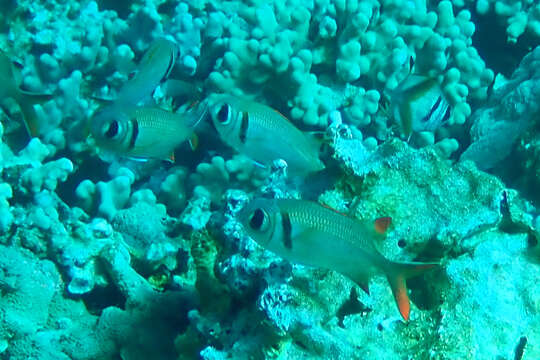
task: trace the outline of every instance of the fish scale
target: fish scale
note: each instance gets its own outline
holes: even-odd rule
[[[289,214],[292,224],[296,223],[302,226],[312,228],[356,245],[362,247],[374,248],[372,242],[368,241],[357,235],[366,231],[366,224],[356,219],[351,218],[332,209],[327,208],[317,203],[285,199],[277,200],[281,209]],[[377,236],[374,230],[372,236]]]

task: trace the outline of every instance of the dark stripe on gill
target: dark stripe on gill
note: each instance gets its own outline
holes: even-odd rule
[[[164,81],[170,74],[175,63],[175,61],[176,57],[174,51],[169,54],[169,61],[166,72],[161,80]]]
[[[422,122],[428,122],[432,117],[434,113],[438,108],[440,105],[442,101],[442,97],[443,96],[439,95],[436,101],[432,107],[431,107],[430,111],[422,120]]]
[[[286,249],[292,249],[292,240],[291,236],[292,230],[291,222],[289,214],[285,212],[282,212],[281,215],[282,220],[283,238],[283,243]]]
[[[249,116],[247,112],[243,112],[242,115],[241,125],[239,138],[242,143],[245,143],[246,141],[247,132],[249,125]]]
[[[131,135],[129,146],[129,149],[133,149],[138,136],[139,130],[139,128],[138,123],[136,119],[131,119],[132,130]]]

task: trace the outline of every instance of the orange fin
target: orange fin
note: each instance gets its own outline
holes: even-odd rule
[[[174,163],[175,161],[175,157],[174,150],[167,158],[166,160],[171,162]]]
[[[400,313],[405,321],[409,321],[410,309],[410,302],[407,291],[406,284],[406,279],[419,275],[440,265],[437,263],[416,263],[412,262],[410,263],[391,263],[390,266],[391,270],[387,272],[387,278],[391,287],[394,297]]]
[[[409,321],[410,309],[410,301],[407,292],[406,284],[405,279],[403,275],[399,275],[394,277],[388,277],[389,282],[397,305],[400,313],[405,321]]]
[[[391,223],[391,217],[381,217],[376,219],[374,225],[375,225],[375,229],[377,233],[382,234],[386,233],[386,232],[389,227]]]

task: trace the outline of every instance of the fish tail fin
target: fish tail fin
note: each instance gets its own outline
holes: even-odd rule
[[[417,262],[401,263],[391,262],[386,272],[387,278],[400,313],[405,321],[409,321],[410,307],[410,302],[407,291],[406,284],[406,279],[418,276],[426,272],[439,266],[439,263],[423,263]]]
[[[37,114],[35,110],[34,105],[38,104],[42,104],[48,101],[52,98],[52,95],[46,94],[37,94],[26,92],[21,92],[19,98],[17,99],[21,112],[23,120],[23,123],[29,135],[33,137],[39,135],[40,127]]]

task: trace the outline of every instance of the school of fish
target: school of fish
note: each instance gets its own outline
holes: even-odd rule
[[[164,109],[153,103],[151,94],[169,77],[179,55],[179,48],[175,42],[161,37],[152,43],[138,65],[136,72],[120,89],[116,98],[94,113],[89,122],[90,135],[100,151],[139,160],[154,159],[174,161],[174,152],[183,142],[190,141],[193,149],[197,143],[196,128],[199,123],[207,121],[224,143],[262,167],[269,167],[276,160],[283,160],[287,164],[288,174],[305,180],[308,175],[322,171],[325,167],[319,156],[320,142],[300,130],[279,112],[263,104],[226,94],[212,94],[201,102],[178,111]],[[439,263],[394,262],[383,257],[375,245],[384,235],[390,223],[390,218],[382,218],[369,222],[351,218],[314,202],[302,200],[254,198],[238,213],[237,218],[249,236],[263,247],[292,262],[336,271],[350,278],[367,292],[369,279],[375,274],[382,273],[386,275],[403,320],[409,320],[410,306],[405,280],[435,267]],[[448,118],[449,106],[435,79],[410,74],[390,95],[391,112],[400,126],[402,136],[409,138],[413,132],[428,130],[433,131]],[[24,124],[30,136],[40,135],[40,128],[33,106],[51,99],[51,95],[30,93],[19,89],[20,81],[12,63],[5,54],[0,53],[0,80],[3,84],[0,99],[11,98],[19,105]],[[186,83],[178,81],[181,91],[193,91]]]

